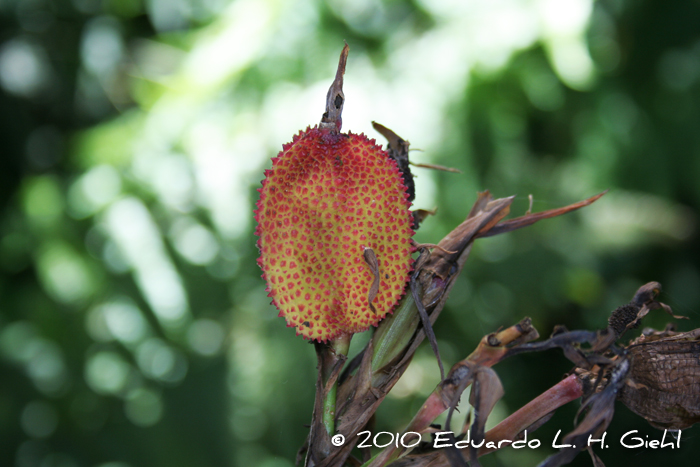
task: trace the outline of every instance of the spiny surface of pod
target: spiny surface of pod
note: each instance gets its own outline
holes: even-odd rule
[[[411,267],[412,218],[406,188],[396,163],[384,150],[363,134],[340,133],[343,102],[342,80],[347,54],[347,44],[343,51],[335,80],[328,93],[326,111],[320,124],[301,132],[273,159],[272,168],[265,173],[256,212],[259,259],[270,297],[290,327],[297,327],[297,333],[309,339],[324,341],[343,335],[363,331],[376,324],[394,307],[404,292]]]

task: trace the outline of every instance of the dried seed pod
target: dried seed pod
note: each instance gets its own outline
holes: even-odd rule
[[[628,357],[631,362],[631,369],[626,384],[617,397],[631,410],[644,418],[657,428],[678,430],[686,428],[700,421],[700,328],[690,332],[680,333],[669,331],[647,333],[631,343],[628,348]]]
[[[306,338],[324,341],[346,334],[363,331],[379,322],[395,305],[404,292],[411,266],[412,218],[404,179],[395,162],[386,152],[363,134],[340,133],[343,102],[342,81],[347,53],[347,44],[342,53],[336,77],[328,93],[326,111],[319,125],[299,133],[273,160],[272,169],[265,172],[256,212],[258,244],[261,253],[258,262],[267,281],[269,296],[289,325]],[[379,265],[368,265],[366,250],[373,252]]]

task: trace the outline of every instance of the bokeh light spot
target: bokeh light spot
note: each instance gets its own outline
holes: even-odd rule
[[[92,215],[112,201],[118,196],[121,190],[121,179],[118,173],[112,166],[104,165],[100,165],[93,168],[75,182],[71,187],[68,193],[68,206],[72,216],[79,219]]]
[[[86,364],[85,373],[85,378],[88,384],[95,392],[103,394],[117,394],[121,392],[127,383],[131,367],[120,355],[115,352],[109,351],[100,351],[89,358]]]
[[[50,176],[33,177],[26,180],[23,192],[23,205],[25,213],[34,224],[41,227],[46,227],[54,224],[60,219],[63,209],[63,201],[62,194],[56,179]]]
[[[143,339],[149,331],[149,326],[141,312],[129,299],[123,298],[108,302],[93,308],[87,316],[87,327],[90,334],[95,340],[102,341],[108,341],[112,339],[116,339],[126,344],[133,344]]]
[[[55,408],[47,402],[38,400],[30,402],[26,405],[21,414],[20,421],[22,428],[27,435],[33,438],[46,438],[52,435],[56,429],[58,424],[58,414]]]
[[[193,322],[190,326],[187,333],[187,341],[193,351],[205,356],[212,356],[217,354],[221,349],[224,338],[224,329],[218,322],[208,319],[200,319]]]
[[[0,49],[0,84],[8,92],[25,97],[35,96],[46,84],[49,71],[48,61],[44,50],[39,46],[24,39],[18,38],[6,42]]]
[[[175,248],[189,262],[196,265],[205,265],[211,263],[216,257],[219,251],[219,245],[216,239],[210,230],[188,217],[183,217],[175,221],[171,231]]]
[[[81,43],[81,53],[82,61],[86,68],[96,75],[105,75],[111,73],[114,68],[122,58],[124,46],[118,28],[119,23],[114,18],[106,17],[97,17],[88,22],[85,26]]]
[[[136,357],[139,367],[144,375],[152,379],[158,380],[168,383],[177,383],[181,381],[186,374],[188,367],[187,361],[180,351],[173,348],[160,339],[154,337],[148,339],[139,345],[136,353]]]
[[[88,268],[83,258],[76,253],[70,246],[59,241],[55,241],[44,246],[40,251],[37,263],[39,277],[46,291],[58,301],[69,304],[81,302],[92,294],[96,286],[95,277]]]
[[[36,327],[33,324],[26,321],[16,321],[3,327],[0,333],[0,349],[5,357],[15,362],[22,363],[30,360],[31,356],[30,344],[37,335]]]
[[[142,388],[138,388],[128,393],[125,400],[125,412],[128,419],[136,425],[145,427],[154,425],[161,419],[163,412],[163,404],[160,395],[153,390]]]

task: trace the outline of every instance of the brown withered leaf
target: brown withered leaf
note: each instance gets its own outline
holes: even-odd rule
[[[504,393],[502,385],[495,371],[487,366],[483,366],[473,361],[463,361],[463,368],[468,370],[460,381],[457,372],[451,372],[454,380],[449,382],[454,389],[454,393],[449,403],[449,410],[445,425],[445,431],[449,432],[448,437],[451,446],[444,448],[444,453],[451,467],[467,467],[466,461],[461,451],[454,446],[456,439],[451,429],[451,420],[464,390],[471,384],[470,403],[473,408],[472,417],[472,424],[470,430],[470,438],[478,445],[483,444],[486,421],[494,406],[502,397]],[[473,467],[479,467],[477,449],[470,445],[469,450],[469,465]],[[446,395],[447,385],[442,384],[438,387]]]
[[[590,395],[584,402],[578,413],[586,412],[583,420],[569,433],[563,437],[562,444],[570,446],[561,449],[555,454],[546,459],[537,467],[557,467],[570,463],[580,451],[588,448],[589,437],[593,439],[600,439],[613,418],[616,395],[619,390],[625,383],[630,367],[629,362],[625,359],[618,359],[613,365],[605,385],[601,390]],[[603,463],[597,456],[593,458],[599,465]]]
[[[441,359],[435,334],[427,311],[422,301],[419,287],[417,283],[418,276],[421,270],[419,266],[423,266],[419,257],[419,261],[417,261],[416,270],[412,276],[410,282],[410,287],[412,295],[416,304],[417,310],[420,317],[423,328],[437,361],[439,368],[441,381],[445,379],[444,367]],[[422,250],[421,256],[423,256],[424,250]]]
[[[415,163],[411,162],[410,164],[415,167],[424,168],[441,171],[453,173],[462,173],[461,171],[455,168],[448,167],[440,165],[435,164],[421,163]]]
[[[559,208],[535,213],[529,213],[523,216],[503,222],[491,229],[483,232],[478,237],[487,237],[501,234],[519,229],[535,223],[543,219],[556,217],[581,208],[590,205],[604,195],[608,190],[601,193],[576,203]]]
[[[373,276],[373,281],[368,294],[367,300],[368,300],[369,307],[376,315],[376,309],[372,303],[376,297],[379,287],[380,280],[379,277],[379,264],[375,252],[370,248],[366,247],[363,252],[364,259],[370,270]]]
[[[407,189],[408,196],[408,201],[411,202],[415,199],[415,185],[412,174],[410,170],[409,155],[409,149],[410,143],[402,138],[393,131],[383,125],[373,121],[372,124],[375,130],[388,140],[387,151],[390,157],[396,162],[399,169],[402,174],[404,183]]]
[[[637,328],[642,319],[651,311],[657,309],[662,309],[668,314],[676,319],[688,319],[687,317],[675,315],[669,306],[656,300],[656,298],[661,291],[662,287],[660,283],[656,282],[649,282],[638,289],[630,303],[617,308],[611,315],[609,319],[609,327],[618,338],[628,330]]]
[[[470,432],[474,443],[471,443],[469,449],[470,465],[474,467],[479,467],[477,449],[474,444],[481,445],[485,434],[485,425],[488,417],[495,405],[502,397],[504,393],[500,380],[494,370],[488,367],[480,366],[475,373],[470,399],[470,403],[474,409],[473,412],[473,421]]]
[[[425,401],[404,432],[428,433],[433,431],[431,423],[440,414],[449,409],[444,431],[451,431],[450,426],[453,412],[466,388],[471,384],[476,383],[471,396],[470,402],[475,409],[471,428],[472,438],[483,438],[484,424],[493,407],[503,394],[502,386],[495,372],[489,368],[504,359],[512,347],[537,338],[538,334],[528,317],[514,325],[499,332],[484,336],[475,350],[466,358],[454,364],[447,375]],[[437,449],[437,455],[429,448],[424,452],[414,451],[410,454],[390,463],[392,467],[396,465],[412,465],[405,462],[414,462],[416,466],[438,465],[455,467],[464,465],[466,452],[462,452],[454,448]],[[396,449],[392,446],[387,448],[374,459],[370,467],[384,466],[389,459],[395,459],[403,453],[403,449]],[[474,452],[471,462],[473,466],[479,465]],[[453,434],[446,437],[454,443],[456,439]]]

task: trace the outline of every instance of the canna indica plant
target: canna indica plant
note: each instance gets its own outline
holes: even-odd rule
[[[481,193],[465,220],[437,244],[412,244],[413,230],[424,214],[409,212],[414,190],[408,164],[408,143],[377,123],[374,127],[389,140],[388,153],[363,134],[342,133],[343,77],[349,47],[343,47],[336,75],[326,97],[326,110],[319,124],[297,134],[272,161],[272,168],[265,172],[256,211],[259,260],[269,295],[288,325],[314,344],[319,362],[314,409],[307,439],[296,459],[307,467],[358,465],[373,467],[478,465],[478,457],[501,447],[500,441],[517,439],[526,429],[531,431],[561,405],[582,397],[587,411],[583,421],[563,439],[569,446],[551,457],[542,465],[559,466],[572,461],[589,436],[596,436],[610,424],[615,399],[621,393],[623,401],[645,417],[675,428],[698,421],[697,390],[689,401],[683,387],[666,387],[666,371],[648,371],[649,362],[667,354],[682,371],[698,375],[697,365],[683,365],[695,357],[698,332],[672,338],[684,342],[643,342],[645,347],[618,348],[614,341],[653,308],[669,308],[655,299],[661,286],[654,282],[641,287],[632,303],[617,310],[607,330],[569,332],[560,327],[546,342],[530,342],[539,336],[528,317],[507,329],[485,336],[473,354],[454,365],[445,378],[430,321],[437,319],[476,239],[505,233],[587,206],[601,197],[603,193],[571,205],[506,220],[514,197],[495,199],[487,192]],[[467,450],[431,449],[427,442],[411,452],[392,444],[373,456],[370,450],[362,451],[362,462],[352,454],[359,433],[370,428],[377,409],[409,364],[416,349],[424,338],[430,341],[440,366],[442,379],[403,433],[417,438],[434,431],[434,419],[446,410],[445,431],[449,432],[452,415],[465,389],[471,385],[470,404],[475,408],[468,433],[455,433],[459,439],[466,435],[482,442],[483,448],[473,445]],[[486,433],[486,420],[504,390],[492,365],[523,352],[547,350],[558,346],[575,365],[577,370]],[[662,417],[648,407],[649,387],[665,396],[666,408],[686,410],[681,416]],[[347,354],[351,335],[380,325],[359,355],[347,363]],[[422,250],[411,278],[414,250]],[[411,293],[403,296],[409,282]]]

